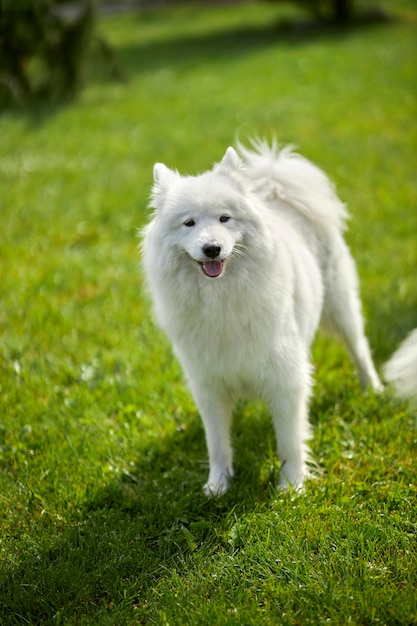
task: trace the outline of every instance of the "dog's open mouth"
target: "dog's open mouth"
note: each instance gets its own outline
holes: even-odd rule
[[[206,276],[211,278],[215,278],[220,276],[223,272],[225,262],[221,260],[211,260],[213,261],[198,262],[203,271]]]

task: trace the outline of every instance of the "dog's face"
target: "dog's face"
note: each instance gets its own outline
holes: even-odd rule
[[[171,247],[205,277],[209,279],[217,279],[223,276],[229,263],[235,257],[243,255],[248,246],[247,240],[254,217],[250,204],[247,199],[243,182],[239,177],[238,171],[241,166],[239,158],[235,151],[229,148],[220,164],[216,165],[212,171],[196,177],[183,177],[161,164],[156,164],[154,168],[154,182],[152,204],[157,210],[154,219],[164,221],[164,236],[169,238]]]
[[[241,235],[238,223],[232,214],[232,210],[222,211],[219,206],[216,211],[210,206],[211,212],[198,210],[191,205],[187,212],[180,217],[178,246],[182,247],[206,277],[211,278],[218,278],[222,276],[227,263],[231,257],[239,243]]]

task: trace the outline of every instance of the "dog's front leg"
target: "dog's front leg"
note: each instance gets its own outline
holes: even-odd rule
[[[232,458],[232,449],[230,441],[230,431],[233,408],[233,403],[226,393],[219,393],[206,380],[204,386],[198,386],[191,384],[194,397],[202,418],[204,426],[209,457],[209,475],[208,480],[204,487],[205,495],[210,496],[221,495],[227,490],[230,480],[233,475]]]

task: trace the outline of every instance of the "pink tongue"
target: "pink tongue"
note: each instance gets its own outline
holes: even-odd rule
[[[223,265],[221,261],[208,261],[204,263],[203,264],[203,269],[206,275],[210,277],[216,277],[220,275],[222,273]]]

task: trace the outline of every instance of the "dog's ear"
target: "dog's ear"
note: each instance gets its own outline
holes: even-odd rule
[[[219,163],[215,165],[214,170],[217,173],[222,174],[227,176],[237,184],[240,186],[243,180],[241,173],[243,173],[244,165],[242,160],[236,151],[233,147],[229,147],[226,152],[223,158]]]
[[[167,166],[162,163],[156,163],[153,168],[154,180],[155,183],[161,185],[168,185],[170,181],[177,177],[177,173],[172,170],[170,170]]]
[[[241,169],[242,165],[242,162],[235,149],[232,146],[228,147],[224,156],[222,160],[221,164],[229,169]]]
[[[160,208],[168,189],[178,177],[178,173],[170,169],[165,165],[161,163],[156,163],[153,168],[154,180],[151,197],[151,204],[156,208]]]
[[[248,182],[245,177],[244,171],[245,167],[243,161],[233,147],[229,147],[226,152],[222,160],[214,166],[213,171],[221,175],[226,176],[236,189],[243,194],[247,193],[250,189]]]
[[[217,169],[222,170],[233,171],[240,170],[243,164],[235,149],[232,147],[228,147],[224,156],[221,162],[217,165]]]

